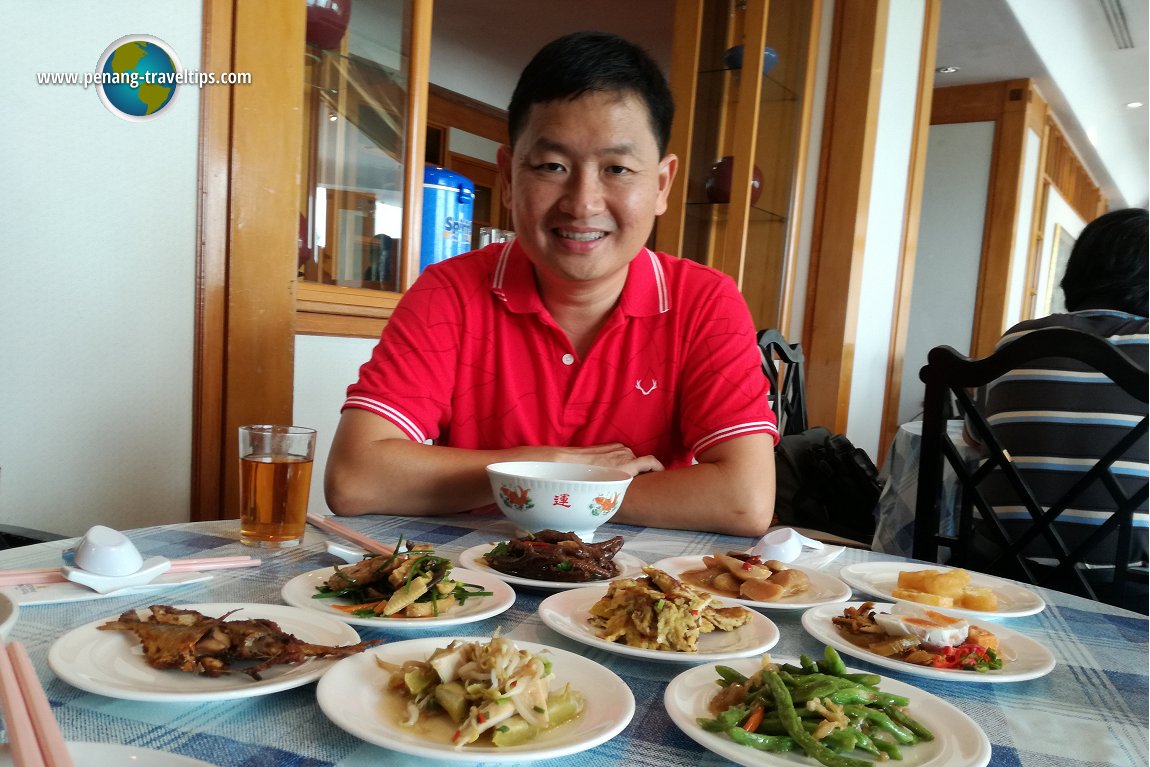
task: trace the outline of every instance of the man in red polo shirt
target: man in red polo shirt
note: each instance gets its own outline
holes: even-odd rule
[[[547,44],[524,70],[509,106],[509,142],[498,158],[505,198],[510,201],[517,237],[428,267],[400,302],[357,383],[351,385],[328,461],[325,483],[328,504],[338,514],[446,514],[487,506],[492,501],[484,467],[498,461],[543,460],[600,464],[624,469],[635,476],[615,522],[756,536],[771,522],[774,497],[773,448],[777,435],[750,315],[732,279],[715,270],[645,248],[657,215],[663,214],[678,159],[666,152],[673,112],[670,90],[658,66],[640,49],[612,34],[576,33]]]

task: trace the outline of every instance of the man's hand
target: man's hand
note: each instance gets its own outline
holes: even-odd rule
[[[531,458],[525,460],[546,460],[567,463],[579,463],[620,469],[627,472],[633,477],[642,473],[664,470],[664,466],[653,456],[649,455],[637,457],[629,448],[619,442],[601,445],[585,447],[556,447],[538,448],[547,453],[547,457]],[[529,452],[532,448],[523,448]]]

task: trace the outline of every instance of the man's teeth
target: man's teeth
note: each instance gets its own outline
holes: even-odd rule
[[[600,232],[576,232],[561,230],[559,232],[561,236],[567,239],[571,239],[577,241],[592,241],[600,239],[604,237],[606,233]]]

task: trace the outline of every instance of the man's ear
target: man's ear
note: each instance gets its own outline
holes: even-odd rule
[[[507,145],[501,145],[497,151],[497,163],[502,193],[503,203],[505,207],[510,205],[511,198],[513,154],[511,148]]]
[[[666,211],[669,192],[677,171],[678,159],[675,154],[668,154],[661,160],[659,170],[659,189],[655,209],[656,216],[661,215]]]

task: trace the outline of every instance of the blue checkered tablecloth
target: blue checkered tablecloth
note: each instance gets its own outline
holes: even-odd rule
[[[1143,616],[1055,592],[1040,590],[1049,605],[1041,614],[1008,622],[1051,649],[1059,664],[1048,677],[1004,685],[937,681],[871,668],[945,698],[969,714],[985,731],[993,745],[992,766],[1035,767],[1042,765],[1148,765],[1148,622]],[[366,767],[370,765],[429,765],[433,761],[397,754],[361,741],[330,723],[315,704],[315,685],[242,700],[194,704],[129,702],[84,692],[56,678],[46,664],[50,645],[75,626],[161,601],[147,593],[81,602],[25,606],[12,636],[27,646],[67,740],[130,744],[190,756],[223,767]],[[727,764],[683,735],[671,722],[661,703],[666,684],[687,666],[633,659],[574,643],[541,624],[537,607],[549,593],[519,589],[514,607],[502,615],[478,623],[435,631],[393,632],[358,627],[363,639],[380,638],[392,641],[438,635],[489,635],[498,628],[512,637],[576,651],[614,670],[634,691],[637,708],[633,721],[620,735],[591,751],[538,764],[647,767]],[[280,586],[296,575],[338,562],[322,548],[326,535],[310,528],[301,548],[257,552],[239,544],[237,522],[222,521],[144,528],[127,532],[145,556],[187,557],[256,554],[265,560],[259,568],[217,571],[211,580],[160,593],[167,603],[248,602],[281,603]],[[462,515],[442,518],[363,517],[340,521],[383,542],[393,542],[399,537],[434,544],[441,554],[456,555],[475,545],[505,539],[512,533],[503,519]],[[748,547],[751,540],[718,535],[607,524],[600,531],[605,535],[623,534],[628,552],[650,563],[666,557]],[[781,638],[772,655],[821,654],[823,647],[802,630],[799,612],[771,611],[768,616],[779,626]],[[56,565],[70,541],[59,541],[0,552],[1,568]],[[850,548],[825,568],[830,573],[845,565],[893,557]]]

